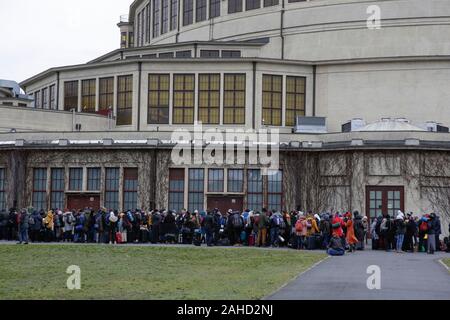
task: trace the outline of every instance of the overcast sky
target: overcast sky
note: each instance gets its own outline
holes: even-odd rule
[[[110,51],[117,49],[120,45],[120,33],[117,25],[121,14],[128,14],[128,9],[133,0],[0,0],[0,79],[14,80],[20,82],[51,67],[61,66],[85,63]]]

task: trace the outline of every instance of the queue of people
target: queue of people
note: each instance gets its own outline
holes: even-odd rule
[[[247,210],[242,213],[231,210],[223,213],[217,209],[207,212],[182,210],[178,212],[167,210],[154,210],[148,213],[140,210],[119,212],[103,208],[97,211],[88,208],[81,210],[51,210],[47,212],[30,209],[12,210],[0,213],[0,240],[18,241],[19,244],[33,242],[61,242],[114,244],[141,243],[193,244],[197,246],[231,246],[286,247],[298,250],[327,250],[328,254],[337,256],[365,249],[371,237],[372,249],[401,252],[427,252],[431,254],[438,250],[450,250],[448,238],[440,242],[441,224],[438,216],[433,213],[418,218],[411,213],[406,215],[399,211],[395,218],[388,215],[378,217],[370,224],[369,219],[358,212],[314,214],[311,210],[305,213],[300,211],[282,212],[264,209],[259,212]]]

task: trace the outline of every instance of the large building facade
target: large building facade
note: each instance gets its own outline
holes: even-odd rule
[[[120,20],[120,48],[83,65],[51,68],[19,84],[34,100],[30,108],[0,106],[0,180],[0,208],[31,205],[36,208],[107,207],[121,210],[137,208],[203,209],[207,208],[262,209],[360,210],[371,217],[403,210],[418,213],[436,211],[446,218],[450,213],[450,136],[446,128],[450,125],[450,5],[447,0],[386,0],[382,1],[352,0],[271,1],[261,0],[138,0],[131,3],[129,15]],[[194,131],[199,121],[204,131],[250,130],[278,130],[280,170],[274,175],[262,175],[261,166],[247,161],[222,165],[202,164],[182,165],[174,163],[172,154],[174,129]],[[381,9],[381,29],[368,29],[369,8]],[[321,129],[308,130],[300,123],[320,123]],[[206,148],[212,143],[205,138],[202,144]],[[245,152],[252,151],[244,142]]]

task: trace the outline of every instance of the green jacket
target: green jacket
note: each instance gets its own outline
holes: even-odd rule
[[[259,219],[259,223],[258,225],[259,229],[263,229],[267,228],[268,223],[268,219],[267,215],[263,213],[263,214],[260,215]]]

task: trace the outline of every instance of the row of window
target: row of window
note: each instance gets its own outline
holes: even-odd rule
[[[137,35],[137,47],[142,46],[146,43],[149,43],[151,38],[155,38],[170,31],[178,29],[178,8],[179,4],[178,0],[152,0],[136,15],[135,32]],[[182,7],[182,25],[187,26],[196,22],[204,21],[208,19],[212,19],[221,15],[221,0],[183,0]],[[228,14],[241,12],[245,9],[247,11],[261,8],[261,6],[266,7],[275,6],[279,4],[279,0],[228,0]],[[307,1],[305,0],[289,0],[288,3]]]
[[[1,210],[5,210],[8,208],[6,208],[5,189],[5,183],[6,179],[5,174],[5,169],[1,168],[0,169],[0,212]]]
[[[117,125],[131,125],[132,121],[132,104],[133,82],[133,75],[127,75],[125,76],[118,76],[117,81]],[[95,79],[81,80],[81,111],[84,112],[92,113],[96,112],[96,90],[97,80]],[[99,100],[98,111],[113,109],[114,97],[114,77],[99,78]],[[73,109],[78,110],[79,96],[79,80],[64,82],[64,110],[69,111]]]
[[[65,168],[52,168],[50,174],[50,202],[48,207],[47,201],[47,168],[35,168],[33,172],[33,192],[32,199],[33,207],[38,210],[42,209],[46,210],[49,207],[55,209],[65,209]],[[119,209],[119,194],[120,168],[105,168],[105,181],[104,206],[109,209]],[[123,207],[127,209],[137,209],[137,203],[138,173],[138,168],[124,168],[123,193]],[[101,183],[101,168],[87,168],[87,174],[86,191],[100,193]],[[83,192],[83,168],[69,168],[69,192]],[[2,172],[0,169],[0,209],[1,205]]]
[[[207,124],[220,124],[220,102],[222,96],[223,102],[223,124],[243,125],[246,121],[245,115],[246,107],[246,74],[223,74],[223,91],[221,87],[221,74],[198,74],[198,115],[197,120]],[[283,109],[283,76],[264,74],[263,78],[262,99],[263,125],[282,126],[283,110],[286,112],[286,126],[295,126],[296,117],[305,115],[305,101],[306,77],[286,76],[286,98],[285,109]],[[173,74],[173,85],[172,124],[193,124],[195,112],[196,74]],[[170,91],[171,87],[170,74],[149,74],[148,85],[148,124],[169,124],[170,100]],[[132,115],[133,75],[117,77],[117,125],[132,125]],[[96,79],[81,80],[81,104],[83,112],[96,112]],[[106,110],[113,107],[114,93],[114,78],[99,78],[99,110]],[[64,110],[78,109],[78,81],[69,81],[64,83]]]
[[[179,211],[185,207],[185,191],[187,194],[187,208],[191,211],[205,209],[205,181],[207,193],[216,193],[243,194],[245,181],[243,175],[247,174],[246,208],[253,210],[260,210],[264,207],[268,207],[275,210],[281,210],[283,205],[283,172],[279,171],[273,175],[261,176],[261,170],[257,169],[246,170],[242,169],[229,169],[225,171],[224,169],[208,169],[205,177],[205,169],[188,169],[187,180],[185,174],[185,169],[170,169],[169,180],[169,209]],[[227,187],[225,191],[225,179]],[[186,191],[185,187],[186,183],[188,187]]]
[[[134,55],[126,56],[125,59],[134,59],[138,58],[155,59],[159,57],[163,59],[176,58],[192,58],[192,50],[183,50],[184,51],[158,53],[146,54],[141,56],[139,55]],[[200,50],[200,58],[241,58],[241,51],[237,50]]]
[[[56,95],[56,85],[51,85],[33,93],[32,95],[34,100],[34,107],[37,109],[57,110]]]

